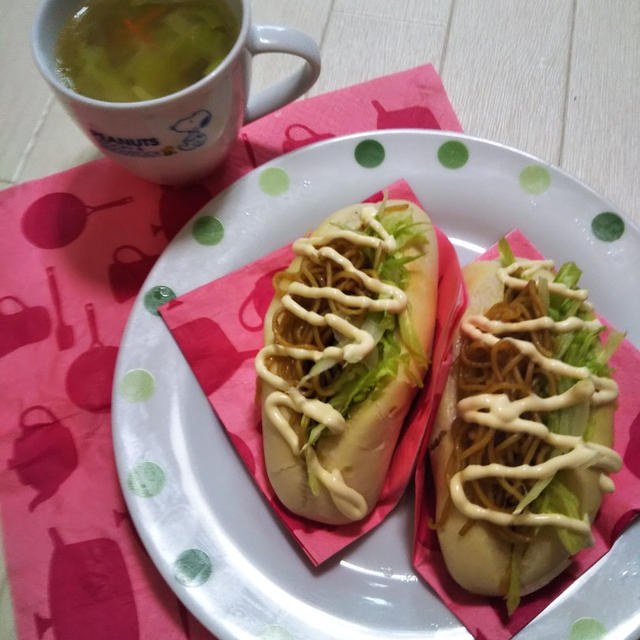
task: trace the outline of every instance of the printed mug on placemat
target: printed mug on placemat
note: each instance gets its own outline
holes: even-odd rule
[[[291,102],[312,86],[320,73],[320,56],[318,46],[308,35],[290,27],[250,24],[250,0],[197,0],[187,3],[112,1],[43,0],[34,21],[31,35],[34,58],[41,72],[67,111],[96,146],[106,155],[136,175],[161,184],[178,185],[202,179],[221,163],[230,150],[242,125]],[[253,55],[269,52],[287,53],[301,57],[305,62],[296,72],[255,95],[248,96]],[[219,29],[213,28],[201,11],[217,11],[230,25],[226,42],[217,43]],[[192,11],[194,3],[200,5],[189,16],[178,13]],[[196,43],[191,36],[193,29],[199,29]],[[104,32],[109,29],[113,39],[104,38]],[[125,57],[131,46],[136,55]],[[109,50],[109,42],[116,42],[115,50]],[[198,75],[194,78],[192,72],[199,64]],[[197,59],[198,65],[192,65],[190,55]],[[93,23],[88,17],[94,11]],[[158,56],[166,56],[167,64]]]

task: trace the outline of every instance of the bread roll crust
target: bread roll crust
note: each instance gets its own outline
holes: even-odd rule
[[[444,522],[440,523],[440,517],[449,494],[449,488],[446,478],[446,467],[454,446],[451,427],[456,416],[458,356],[461,346],[461,339],[458,333],[453,345],[454,364],[448,379],[430,437],[430,442],[434,445],[430,453],[436,496],[436,519],[439,523],[437,533],[442,554],[450,574],[457,583],[470,592],[490,596],[505,595],[510,566],[512,545],[494,535],[486,522],[478,521],[462,536],[457,533],[469,520],[452,504]],[[526,546],[520,565],[520,595],[527,595],[546,585],[570,564],[570,555],[551,526],[540,529],[535,539]],[[499,261],[475,261],[462,269],[469,296],[469,304],[464,316],[482,313],[503,299],[504,288],[497,276]],[[599,485],[600,470],[591,468],[565,470],[567,481],[579,500],[582,508],[593,522],[601,503],[603,495]],[[613,439],[613,415],[616,407],[612,404],[595,408],[594,429],[589,440],[611,447]]]
[[[314,448],[320,462],[328,471],[339,470],[346,484],[363,496],[367,506],[366,517],[376,506],[403,423],[418,388],[407,374],[406,367],[401,367],[400,374],[384,388],[377,398],[366,400],[354,409],[347,421],[345,431],[339,435],[328,434],[321,437]],[[262,380],[262,415],[263,445],[268,478],[278,498],[291,511],[308,519],[329,524],[343,524],[351,522],[335,505],[328,490],[322,485],[318,495],[314,495],[309,488],[306,465],[303,457],[294,455],[289,446],[272,423],[264,408],[265,398],[275,389]],[[389,199],[387,207],[403,204],[409,204],[415,222],[426,222],[425,233],[428,243],[423,254],[405,266],[411,275],[405,292],[409,301],[409,313],[424,352],[429,358],[434,331],[438,269],[437,239],[427,214],[413,203]],[[325,220],[311,235],[317,236],[335,228],[335,223],[355,227],[360,223],[358,211],[363,205],[353,205],[338,211]],[[272,318],[281,305],[280,297],[275,296],[266,314],[264,328],[264,345],[273,344]],[[296,271],[302,258],[296,256],[287,271]],[[423,252],[411,247],[408,252],[418,255]],[[421,377],[426,373],[426,365],[420,372]]]

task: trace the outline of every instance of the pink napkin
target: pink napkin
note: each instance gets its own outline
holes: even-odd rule
[[[429,526],[428,521],[435,513],[434,496],[428,458],[425,454],[428,438],[423,443],[423,449],[416,473],[416,512],[413,560],[415,568],[475,637],[496,640],[507,640],[532,620],[572,583],[609,550],[626,525],[640,512],[640,438],[638,434],[640,423],[640,396],[637,392],[640,363],[640,352],[625,339],[611,360],[619,387],[619,406],[615,416],[615,450],[625,458],[622,470],[613,476],[616,487],[615,493],[605,496],[602,507],[594,524],[595,545],[578,553],[569,568],[545,588],[523,599],[511,618],[506,618],[506,607],[503,599],[481,597],[470,594],[458,586],[448,574],[439,547],[436,533]],[[543,257],[521,232],[515,230],[506,236],[516,256],[537,259]],[[497,258],[498,253],[495,245],[478,259],[485,260]]]
[[[211,636],[188,614],[159,575],[140,544],[127,513],[116,476],[112,450],[110,411],[112,376],[117,350],[133,300],[153,263],[181,227],[217,193],[253,167],[284,152],[323,137],[394,126],[461,130],[434,67],[427,65],[296,103],[245,127],[228,162],[207,181],[185,188],[163,188],[141,181],[104,159],[0,192],[0,425],[0,457],[8,462],[0,468],[0,503],[2,507],[2,539],[17,633],[20,640],[42,638],[135,640],[145,638],[210,640]],[[86,607],[88,589],[93,588],[90,607]]]
[[[275,272],[285,269],[294,257],[288,245],[234,272],[194,290],[159,308],[160,312],[237,451],[261,492],[314,565],[318,565],[378,525],[397,504],[412,476],[419,449],[432,413],[442,392],[450,364],[449,349],[451,336],[466,304],[466,295],[455,250],[444,234],[437,230],[439,261],[437,314],[430,379],[418,394],[395,451],[378,505],[366,519],[352,524],[339,526],[321,525],[292,514],[279,503],[268,481],[263,459],[259,403],[237,403],[237,397],[254,398],[256,394],[255,356],[263,344],[262,324],[264,315],[274,293],[271,280]],[[401,179],[387,188],[389,199],[405,199],[420,204],[408,184]],[[380,201],[382,192],[370,197],[369,201]],[[247,311],[249,303],[254,310],[251,316]]]

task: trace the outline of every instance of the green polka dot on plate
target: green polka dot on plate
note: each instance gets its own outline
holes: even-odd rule
[[[155,381],[153,376],[149,371],[142,369],[133,369],[126,372],[121,380],[119,388],[120,392],[125,398],[131,402],[142,402],[147,400],[153,395],[155,388]]]
[[[175,292],[167,286],[161,285],[153,287],[146,292],[143,298],[143,304],[148,311],[153,314],[159,316],[158,307],[176,298]]]
[[[519,180],[520,184],[523,190],[529,193],[537,195],[542,193],[549,188],[551,181],[551,177],[548,169],[540,165],[529,165],[520,171]]]
[[[372,139],[368,139],[360,142],[356,147],[354,151],[354,155],[357,163],[366,168],[374,168],[380,165],[385,160],[385,150],[382,144],[376,140]]]
[[[438,160],[445,168],[452,169],[459,169],[467,163],[469,156],[469,152],[467,146],[461,142],[456,140],[451,140],[442,144],[439,148],[437,154]]]
[[[570,640],[599,640],[604,637],[606,630],[603,624],[595,618],[589,618],[585,617],[577,620],[572,624],[570,635]]]
[[[127,486],[133,493],[141,497],[153,497],[159,494],[165,483],[165,476],[164,472],[160,466],[152,462],[146,461],[136,465],[128,475],[127,480]]]
[[[176,580],[185,586],[190,587],[195,587],[204,584],[209,578],[212,572],[212,565],[209,557],[205,552],[198,549],[188,549],[180,554],[175,562],[173,567]]]
[[[591,224],[592,231],[597,238],[603,241],[613,241],[619,239],[623,234],[625,230],[625,225],[623,220],[618,214],[611,212],[602,212],[594,217]]]
[[[264,170],[260,173],[259,180],[259,185],[262,191],[268,195],[274,196],[279,195],[287,191],[289,187],[290,181],[288,174],[283,169],[276,167],[272,167]]]
[[[216,218],[212,216],[202,216],[195,220],[192,229],[192,234],[195,240],[199,243],[206,246],[210,246],[218,244],[222,239],[224,235],[224,228],[221,222]]]
[[[278,625],[271,625],[262,631],[262,632],[259,636],[259,640],[293,640],[293,637],[285,628]]]

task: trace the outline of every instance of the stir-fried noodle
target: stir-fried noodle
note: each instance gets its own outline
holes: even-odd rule
[[[556,394],[558,380],[555,375],[543,369],[516,348],[506,334],[491,347],[478,340],[463,337],[458,364],[458,399],[482,393],[505,394],[513,401],[534,394],[544,397]],[[447,484],[454,474],[468,465],[486,465],[494,463],[511,466],[539,464],[549,459],[552,452],[551,447],[538,437],[524,433],[510,433],[474,423],[467,423],[458,416],[452,427],[454,449],[446,471]],[[491,477],[469,482],[465,485],[466,497],[472,502],[488,509],[511,513],[531,489],[535,481],[530,479]],[[494,305],[485,315],[488,319],[511,323],[546,316],[547,310],[534,281],[530,281],[522,291],[507,289],[504,300]],[[510,336],[531,341],[544,356],[552,356],[554,336],[550,330],[544,329],[517,333]],[[533,531],[526,527],[502,527],[486,523],[502,538],[512,542],[529,542]],[[523,418],[543,422],[544,414],[524,413]],[[440,517],[440,523],[446,518],[452,506],[450,497]],[[463,535],[476,522],[470,519],[459,533]]]
[[[320,256],[316,261],[308,257],[302,257],[299,269],[295,272],[282,271],[274,276],[274,285],[277,292],[284,293],[289,282],[296,281],[312,287],[333,287],[349,295],[371,295],[361,282],[357,274],[344,270],[335,261]],[[298,317],[282,306],[274,315],[271,323],[275,342],[285,346],[303,348],[311,350],[322,350],[329,346],[336,344],[337,340],[332,329],[327,326],[315,326]],[[322,315],[331,312],[348,318],[355,324],[364,317],[367,309],[350,307],[329,298],[307,298],[299,296],[292,296],[294,300],[306,309]],[[272,357],[269,368],[295,386],[307,373],[313,364],[312,360],[303,360],[290,357]],[[329,397],[336,392],[332,385],[340,370],[340,366],[336,366],[310,378],[299,386],[300,391],[308,397]],[[336,239],[327,245],[352,262],[355,268],[369,275],[375,275],[371,259],[363,249],[344,239]]]

